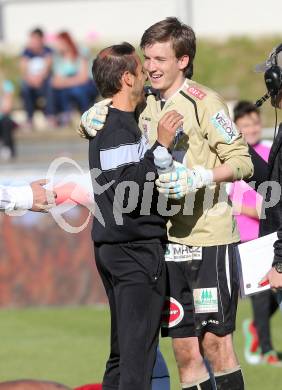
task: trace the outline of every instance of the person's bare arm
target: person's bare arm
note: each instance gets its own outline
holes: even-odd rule
[[[35,181],[30,184],[32,190],[33,196],[33,203],[31,209],[32,211],[36,211],[40,212],[44,211],[48,211],[48,209],[55,205],[56,192],[48,190],[43,187],[48,182],[44,179],[40,179],[40,180]]]
[[[21,57],[20,60],[19,65],[21,76],[23,80],[28,81],[28,61],[26,57]]]
[[[222,165],[212,170],[214,182],[218,183],[227,182],[233,182],[234,180],[234,174],[233,170],[229,165],[225,164]]]
[[[44,70],[41,75],[42,75],[43,79],[46,79],[49,75],[51,71],[52,66],[53,58],[51,54],[50,54],[45,57],[45,59],[46,65]]]
[[[234,204],[233,202],[233,213],[236,215],[241,214],[239,215],[244,215],[251,218],[258,220],[259,220],[260,217],[257,208],[245,206],[246,205]]]
[[[82,58],[80,66],[79,71],[76,75],[70,77],[54,76],[52,80],[52,83],[55,88],[65,88],[72,87],[78,85],[80,85],[86,83],[89,78],[88,69],[88,61],[86,58]]]
[[[2,97],[0,109],[0,112],[5,115],[9,114],[11,112],[13,105],[13,98],[14,94],[11,92],[6,92]]]

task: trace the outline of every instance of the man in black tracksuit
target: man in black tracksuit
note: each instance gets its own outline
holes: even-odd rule
[[[282,196],[281,192],[282,180],[282,122],[279,126],[278,132],[273,142],[268,161],[268,181],[273,181],[280,185],[275,187],[269,186],[264,200],[263,211],[265,207],[265,218],[260,220],[260,236],[273,233],[277,231],[278,239],[274,245],[274,257],[272,267],[266,276],[265,279],[269,281],[271,288],[282,288]],[[282,43],[275,48],[263,66],[265,71],[265,79],[268,90],[274,87],[272,92],[276,89],[275,95],[269,91],[272,97],[272,105],[278,109],[282,109]],[[279,199],[275,206],[267,207],[267,203],[273,196],[275,200]],[[281,301],[282,296],[280,291],[279,296],[279,301]]]
[[[282,288],[282,198],[280,195],[280,199],[276,205],[265,209],[265,218],[260,221],[260,236],[273,233],[277,231],[278,239],[274,245],[274,253],[273,266],[266,277],[268,279],[272,288]],[[268,163],[269,165],[269,169],[268,180],[277,182],[282,186],[282,122],[279,127],[277,135],[274,140],[271,150]],[[269,190],[266,195],[265,201],[269,202],[271,196],[275,196],[274,192]],[[281,92],[281,103],[282,101],[282,90]]]
[[[148,149],[147,142],[137,125],[134,112],[142,97],[145,75],[139,58],[131,45],[126,43],[103,49],[93,63],[93,75],[102,96],[112,98],[112,103],[104,128],[89,143],[89,159],[96,207],[92,232],[97,267],[103,282],[109,300],[111,315],[111,351],[106,367],[103,383],[103,390],[117,389],[122,390],[150,390],[152,370],[155,362],[162,308],[164,303],[166,281],[165,277],[164,256],[166,236],[166,220],[157,213],[157,193],[154,187],[154,182],[157,173],[155,168],[153,151],[156,146],[161,145],[168,147],[172,141],[176,130],[181,123],[181,116],[175,112],[170,113],[160,123],[158,140],[152,149]]]

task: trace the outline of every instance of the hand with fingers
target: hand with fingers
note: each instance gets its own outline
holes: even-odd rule
[[[108,113],[109,106],[113,100],[108,98],[94,104],[91,108],[83,113],[79,126],[77,130],[78,134],[83,138],[90,138],[95,137],[96,133],[103,128]]]
[[[174,140],[177,129],[183,125],[183,116],[173,109],[172,111],[167,112],[159,121],[157,130],[158,132],[158,139],[157,139],[160,144],[167,148],[169,148],[173,141]]]
[[[272,267],[270,270],[259,283],[260,286],[265,286],[269,284],[271,289],[275,291],[278,289],[282,289],[282,273],[278,272],[275,267]]]
[[[44,179],[40,179],[40,180],[35,181],[30,184],[33,194],[33,204],[31,209],[32,211],[43,212],[47,212],[50,208],[55,206],[55,200],[56,196],[57,196],[55,191],[48,190],[43,187],[45,185],[49,182],[48,181]]]
[[[211,170],[208,170],[200,166],[197,166],[192,169],[188,169],[182,164],[178,162],[174,161],[174,168],[172,172],[166,173],[161,174],[156,181],[157,190],[163,194],[167,197],[171,199],[179,199],[185,196],[189,193],[196,192],[198,189],[211,184],[213,181],[213,175]]]

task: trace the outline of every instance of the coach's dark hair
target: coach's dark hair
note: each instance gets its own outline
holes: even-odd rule
[[[135,48],[130,44],[126,42],[108,47],[99,52],[96,58],[93,62],[92,71],[93,78],[101,95],[105,98],[111,97],[121,90],[122,85],[121,82],[122,75],[127,71],[136,76],[137,62],[134,56]]]
[[[192,28],[180,22],[177,18],[173,17],[169,17],[153,25],[146,30],[143,35],[141,39],[140,47],[143,49],[147,46],[153,45],[158,42],[166,42],[171,40],[173,48],[175,52],[176,58],[180,58],[185,55],[189,55],[189,62],[188,66],[184,69],[184,73],[185,77],[192,78],[193,74],[193,63],[196,52],[196,39],[195,34]]]
[[[259,110],[252,102],[242,100],[244,101],[239,101],[235,106],[233,110],[234,116],[234,122],[235,122],[242,117],[249,114],[254,113],[260,115],[260,111]]]
[[[45,37],[44,36],[44,33],[42,29],[40,28],[35,28],[29,33],[32,35],[37,35],[41,38]]]

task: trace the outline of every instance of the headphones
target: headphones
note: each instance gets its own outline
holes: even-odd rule
[[[277,58],[279,53],[282,52],[282,44],[280,44],[273,52],[270,57],[269,60],[271,67],[266,70],[264,76],[265,82],[268,92],[268,93],[271,97],[275,97],[278,94],[282,87],[282,69],[277,63]]]

